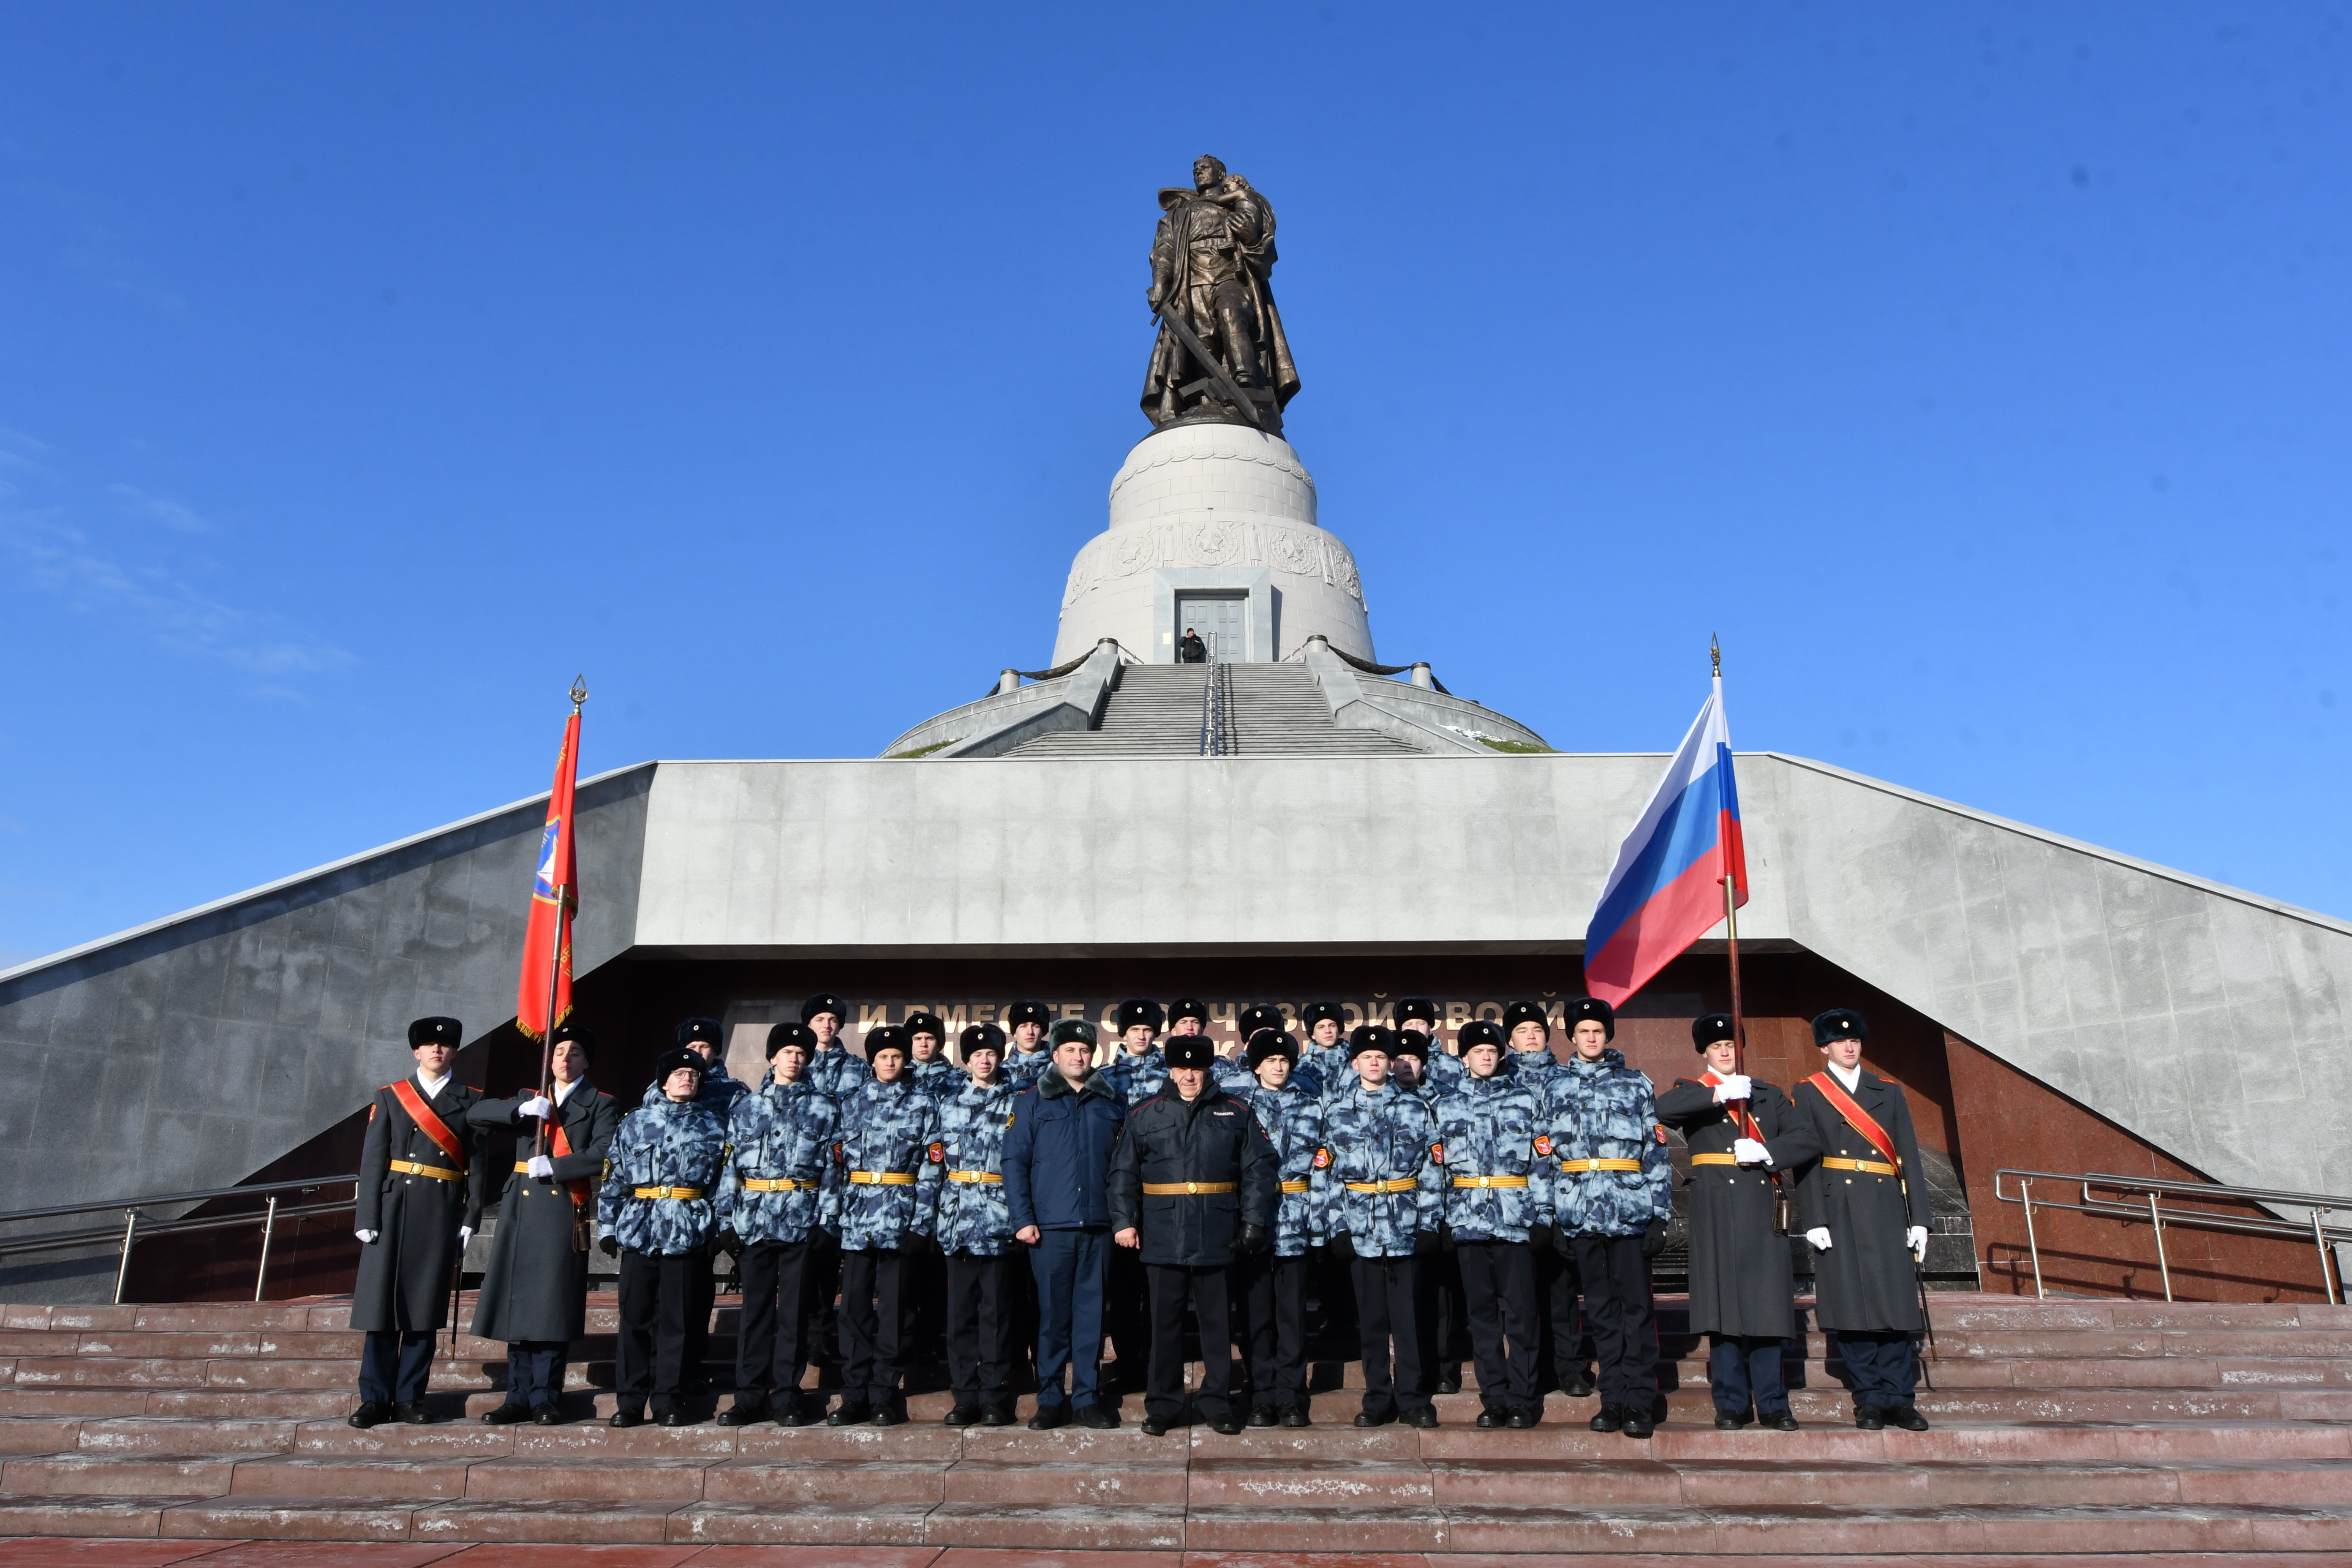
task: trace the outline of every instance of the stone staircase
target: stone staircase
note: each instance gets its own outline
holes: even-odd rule
[[[572,1370],[572,1426],[487,1427],[469,1418],[497,1404],[503,1348],[465,1337],[436,1367],[439,1425],[349,1427],[357,1342],[341,1302],[0,1309],[0,1535],[431,1542],[772,1543],[1080,1551],[1549,1553],[1632,1563],[1643,1554],[1776,1554],[1867,1559],[1938,1553],[1982,1562],[2125,1553],[2229,1553],[2242,1560],[2352,1551],[2352,1308],[2196,1305],[1941,1296],[1927,1434],[1855,1431],[1822,1338],[1811,1336],[1794,1401],[1805,1431],[1714,1431],[1701,1356],[1672,1304],[1662,1314],[1665,1422],[1647,1443],[1586,1429],[1595,1402],[1550,1396],[1545,1426],[1525,1432],[1475,1430],[1475,1393],[1440,1397],[1441,1428],[1352,1428],[1357,1398],[1342,1385],[1318,1394],[1313,1428],[1141,1435],[1136,1397],[1119,1431],[943,1428],[947,1394],[914,1394],[910,1424],[894,1428],[609,1428],[613,1304],[601,1297]],[[732,1307],[720,1305],[711,1355],[731,1356]],[[1320,1363],[1322,1382],[1353,1384],[1355,1367]]]
[[[1005,753],[1016,757],[1078,757],[1200,756],[1204,681],[1217,675],[1227,682],[1223,752],[1242,756],[1378,756],[1419,754],[1412,748],[1372,731],[1340,731],[1310,672],[1301,664],[1247,663],[1230,665],[1129,665],[1123,667],[1095,730],[1056,731],[1035,737]]]

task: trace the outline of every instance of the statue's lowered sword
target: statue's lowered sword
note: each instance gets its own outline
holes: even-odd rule
[[[1169,325],[1187,351],[1216,384],[1224,396],[1241,409],[1255,426],[1272,434],[1279,434],[1281,428],[1278,404],[1270,392],[1262,418],[1255,400],[1231,379],[1218,361],[1211,354],[1187,322],[1164,301],[1155,306],[1155,312]]]

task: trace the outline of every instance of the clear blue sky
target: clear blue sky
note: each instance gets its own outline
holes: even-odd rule
[[[2341,5],[1245,6],[1188,24],[1164,7],[7,5],[0,18],[0,961],[27,958],[544,789],[572,672],[588,672],[587,768],[654,758],[870,755],[907,726],[1049,656],[1062,579],[1136,437],[1153,192],[1213,150],[1270,196],[1282,220],[1277,289],[1305,380],[1289,430],[1364,571],[1378,644],[1574,750],[1671,749],[1703,697],[1708,632],[1726,644],[1736,742],[1811,756],[2338,915],[2352,915],[2345,640],[2352,461],[2352,127]]]

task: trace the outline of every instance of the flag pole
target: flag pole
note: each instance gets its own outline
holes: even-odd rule
[[[555,889],[557,914],[551,951],[546,1008],[543,1014],[541,1067],[538,1097],[548,1099],[551,1086],[551,1063],[556,1002],[570,914],[570,884],[561,884]],[[573,719],[578,719],[587,696],[583,675],[577,675],[568,693],[573,703]],[[541,1117],[534,1138],[533,1157],[545,1155],[549,1136],[548,1118]],[[576,754],[571,761],[575,778],[578,766]]]
[[[1737,887],[1726,854],[1724,866],[1725,875],[1718,879],[1724,890],[1725,916],[1727,928],[1736,1071],[1744,1073],[1745,1037],[1736,916]],[[1721,678],[1721,658],[1719,643],[1711,633],[1710,648],[1713,679],[1719,683]]]

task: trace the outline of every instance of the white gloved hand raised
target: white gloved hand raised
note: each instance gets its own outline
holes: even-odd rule
[[[1736,1139],[1732,1152],[1736,1162],[1742,1165],[1764,1164],[1768,1166],[1773,1163],[1769,1151],[1763,1143],[1751,1139],[1743,1137]]]
[[[545,1120],[553,1118],[555,1110],[553,1103],[545,1097],[535,1095],[518,1108],[518,1115]]]
[[[1831,1232],[1825,1227],[1814,1227],[1805,1232],[1805,1239],[1817,1251],[1824,1251],[1832,1248]]]
[[[545,1154],[531,1156],[528,1163],[527,1175],[537,1178],[552,1178],[552,1158]]]
[[[371,1244],[378,1239],[380,1232],[373,1229],[357,1229],[354,1233],[358,1240],[364,1244]]]
[[[1727,1077],[1716,1086],[1714,1098],[1717,1103],[1750,1099],[1752,1091],[1751,1080],[1746,1074],[1735,1074]]]
[[[1906,1235],[1906,1248],[1912,1252],[1917,1261],[1924,1264],[1928,1232],[1926,1226],[1914,1226],[1907,1229]]]

